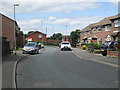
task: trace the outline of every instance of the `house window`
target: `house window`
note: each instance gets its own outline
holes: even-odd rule
[[[102,43],[102,39],[100,38],[97,39],[97,40],[99,44]]]
[[[96,28],[93,28],[93,33],[97,32],[96,31]]]
[[[98,32],[101,32],[102,31],[102,27],[98,27]]]
[[[90,34],[90,31],[88,31],[88,34]]]
[[[107,41],[111,41],[111,36],[109,35],[107,35],[105,39]]]
[[[115,23],[115,27],[119,27],[120,25],[120,18],[119,20],[115,20],[114,23]]]
[[[106,25],[108,26],[105,26],[105,31],[110,31],[110,25]]]
[[[92,34],[92,30],[91,29],[90,34]]]

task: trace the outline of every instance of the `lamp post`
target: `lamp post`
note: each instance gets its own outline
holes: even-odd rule
[[[47,34],[47,26],[46,28],[46,36]]]
[[[43,21],[41,19],[41,25],[42,37],[42,44],[43,42]]]
[[[18,4],[14,4],[14,52],[15,50],[14,54],[16,55],[16,27],[15,22],[16,24],[15,13],[15,7],[20,5]]]
[[[65,26],[66,28],[66,36],[67,34],[67,25]]]

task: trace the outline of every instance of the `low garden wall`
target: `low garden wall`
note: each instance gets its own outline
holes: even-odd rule
[[[108,50],[107,53],[108,56],[112,56],[119,57],[120,59],[120,51],[112,51]]]

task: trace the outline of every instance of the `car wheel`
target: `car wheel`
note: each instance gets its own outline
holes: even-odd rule
[[[27,54],[24,52],[22,52],[22,54]]]
[[[102,53],[103,56],[107,56],[107,53]]]
[[[37,54],[39,54],[39,50],[38,49]]]

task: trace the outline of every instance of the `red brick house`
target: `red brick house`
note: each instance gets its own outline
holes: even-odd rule
[[[27,35],[29,36],[26,38],[32,38],[32,41],[46,41],[46,34],[42,33],[38,31],[36,31]]]
[[[65,35],[62,37],[62,41],[70,41],[70,36],[69,35]]]
[[[13,50],[14,48],[14,20],[13,20],[10,18],[0,13],[0,16],[2,20],[1,19],[1,24],[0,28],[2,29],[2,33],[1,37],[5,37],[6,38],[6,42],[7,40],[10,44],[10,49]],[[22,46],[23,44],[24,39],[22,34],[20,32],[20,28],[17,23],[18,22],[15,22],[16,28],[16,42],[19,42],[15,44],[17,44],[17,47],[20,42],[21,44],[18,46]],[[17,41],[18,39],[19,38],[19,41]],[[20,36],[21,37],[19,37],[19,36]],[[21,42],[22,42],[23,43],[21,43]]]
[[[98,43],[102,43],[106,41],[118,40],[119,39],[120,25],[120,21],[119,17],[120,19],[119,15],[114,15],[116,16],[107,17],[96,23],[92,24],[89,25],[82,30],[81,29],[80,40],[81,42],[85,42],[88,43],[93,42]]]

